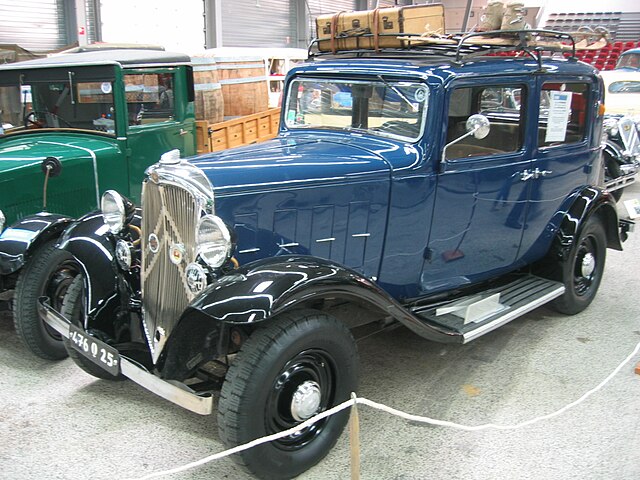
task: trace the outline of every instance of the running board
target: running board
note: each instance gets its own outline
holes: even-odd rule
[[[509,284],[448,302],[425,308],[416,309],[412,313],[440,330],[444,328],[461,337],[462,343],[467,343],[541,306],[562,295],[566,289],[562,283],[528,275]]]

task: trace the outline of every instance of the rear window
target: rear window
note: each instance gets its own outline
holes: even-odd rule
[[[538,144],[541,148],[579,142],[585,139],[589,105],[589,91],[590,85],[586,83],[563,83],[547,82],[543,84],[540,98],[539,113]]]

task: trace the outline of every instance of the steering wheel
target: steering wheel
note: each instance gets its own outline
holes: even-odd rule
[[[39,111],[32,111],[24,117],[24,126],[27,128],[43,128],[48,126],[46,121],[47,115],[55,117],[59,122],[63,123],[65,127],[73,128],[73,126],[67,121],[55,113]]]

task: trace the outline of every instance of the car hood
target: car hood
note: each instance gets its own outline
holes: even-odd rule
[[[44,179],[42,163],[47,157],[55,157],[62,165],[62,172],[58,178],[49,183],[48,206],[51,210],[61,214],[76,215],[84,213],[89,209],[90,204],[93,209],[97,201],[96,186],[96,173],[97,159],[103,156],[111,156],[120,151],[115,139],[105,138],[61,132],[34,133],[8,135],[0,139],[0,208],[7,219],[7,225],[24,216],[41,211],[43,206],[43,193]],[[80,197],[71,200],[67,192],[73,192],[74,196],[89,195],[90,200]]]
[[[388,175],[392,168],[398,167],[398,163],[415,164],[420,155],[415,147],[394,141],[357,135],[350,136],[326,134],[285,136],[247,147],[238,148],[215,154],[210,154],[192,158],[190,162],[205,172],[214,187],[216,194],[235,193],[240,192],[245,193],[258,190],[298,188],[310,185],[330,184],[367,179],[382,175]]]
[[[9,171],[40,164],[45,158],[53,156],[62,161],[71,158],[91,158],[103,150],[114,150],[114,141],[108,139],[80,137],[78,135],[59,133],[60,134],[34,135],[13,135],[0,139],[0,172]]]

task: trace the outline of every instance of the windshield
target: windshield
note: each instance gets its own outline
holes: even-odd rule
[[[0,86],[0,120],[2,127],[0,134],[27,129],[40,129],[59,128],[93,130],[115,135],[115,120],[113,98],[113,85],[111,81],[94,81],[90,82],[74,81],[49,81],[43,80],[12,86]]]
[[[358,131],[410,141],[414,141],[421,137],[428,101],[428,88],[423,83],[388,80],[380,76],[374,80],[343,81],[332,79],[295,79],[291,84],[287,101],[285,120],[287,127],[292,129],[308,128],[335,129],[349,131]]]
[[[640,69],[640,53],[628,53],[621,56],[617,65],[616,68],[629,68]]]
[[[610,84],[607,90],[611,93],[640,93],[640,81],[618,81]]]

